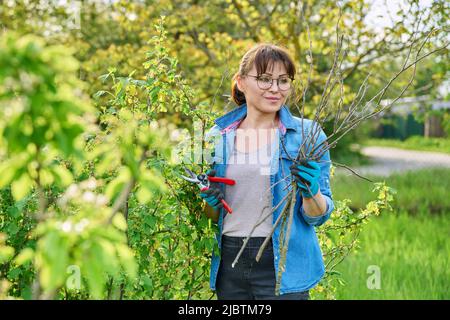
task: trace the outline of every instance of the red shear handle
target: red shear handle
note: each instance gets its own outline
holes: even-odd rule
[[[224,199],[222,199],[221,202],[223,205],[223,206],[227,212],[231,214],[232,213],[232,209],[230,207]]]
[[[210,182],[214,182],[223,183],[227,185],[235,185],[235,180],[227,178],[219,177],[209,177],[208,175],[208,179]]]
[[[222,202],[223,206],[227,212],[231,214],[232,213],[232,209],[231,208],[224,199],[221,199],[221,204]],[[205,187],[201,188],[201,191],[205,191],[208,190],[208,187]],[[233,180],[232,180],[233,182],[235,181]]]

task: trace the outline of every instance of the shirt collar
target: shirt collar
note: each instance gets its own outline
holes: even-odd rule
[[[245,117],[247,113],[247,107],[246,102],[226,114],[214,120],[220,129],[222,133],[227,132],[236,128]],[[279,127],[283,135],[285,134],[287,129],[291,129],[296,131],[297,128],[295,124],[295,121],[288,108],[286,105],[283,105],[278,112],[279,113],[280,125]]]

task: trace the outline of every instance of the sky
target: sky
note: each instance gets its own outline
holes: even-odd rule
[[[407,6],[405,5],[405,1],[399,0],[365,0],[371,4],[371,8],[365,20],[366,23],[377,29],[388,27],[392,25],[391,18],[390,20],[389,15],[393,18],[394,22],[398,21],[398,17],[395,13],[401,8],[407,9]],[[432,0],[419,0],[419,7],[424,9],[432,5]]]

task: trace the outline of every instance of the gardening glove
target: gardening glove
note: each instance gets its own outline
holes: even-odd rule
[[[209,189],[201,192],[200,195],[208,204],[208,205],[212,207],[216,210],[218,210],[223,207],[221,200],[225,198],[219,187],[219,184],[210,182],[210,184]],[[205,173],[210,177],[214,177],[216,173],[215,170],[209,170]]]
[[[311,161],[302,160],[299,164],[294,164],[290,166],[291,173],[298,186],[302,192],[302,196],[305,198],[311,198],[318,193],[319,189],[319,180],[321,172],[319,166],[317,162]],[[309,192],[307,185],[309,186]]]

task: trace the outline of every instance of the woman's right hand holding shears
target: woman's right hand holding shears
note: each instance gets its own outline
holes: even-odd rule
[[[209,178],[210,183],[208,189],[201,191],[200,196],[206,201],[208,205],[217,210],[221,209],[225,205],[225,209],[230,213],[232,212],[231,208],[228,206],[224,200],[224,195],[220,189],[218,183],[221,182],[229,180],[231,179],[221,178],[214,178],[216,173],[215,170],[209,170],[206,174]],[[225,183],[230,185],[234,184],[234,180],[233,183],[227,182]]]

